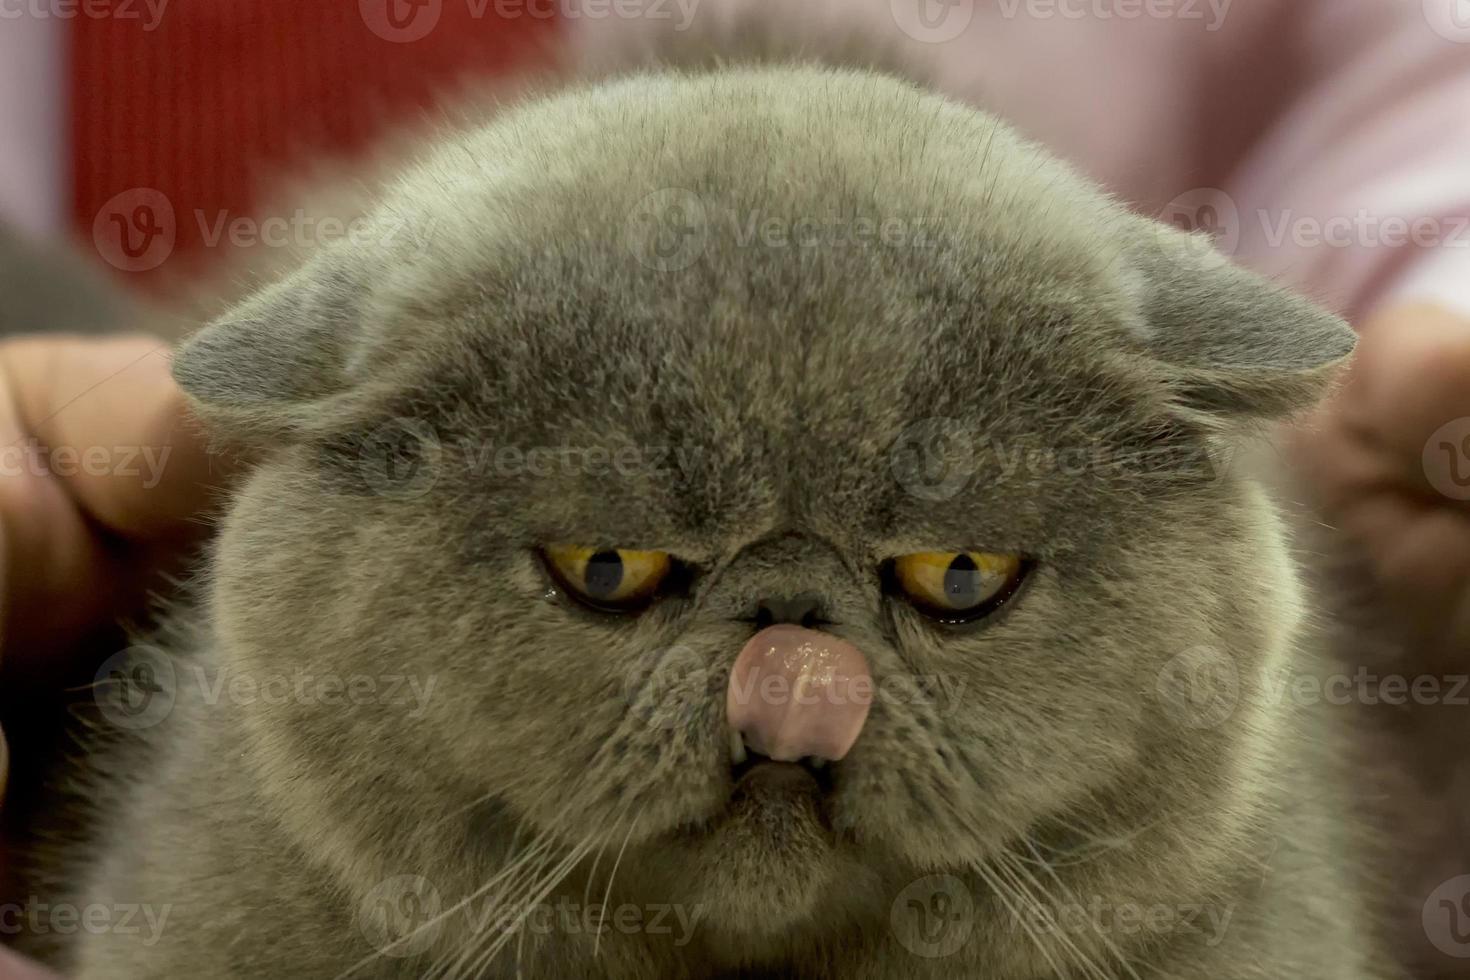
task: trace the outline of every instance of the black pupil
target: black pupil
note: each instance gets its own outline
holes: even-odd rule
[[[622,559],[616,551],[603,551],[595,554],[588,560],[585,572],[585,586],[589,595],[595,598],[609,598],[616,593],[622,581],[624,572]]]
[[[982,600],[982,576],[974,560],[968,554],[959,554],[951,562],[944,575],[944,588],[947,599],[954,608],[961,609],[973,606]]]

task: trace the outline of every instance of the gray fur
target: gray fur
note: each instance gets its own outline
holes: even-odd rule
[[[1308,607],[1267,495],[1226,453],[1259,424],[1311,405],[1353,347],[1345,325],[1171,230],[1132,215],[991,117],[878,73],[808,67],[640,74],[544,97],[447,138],[387,189],[374,215],[411,232],[327,247],[291,275],[209,326],[177,355],[176,376],[223,437],[255,443],[262,462],[236,495],[211,564],[195,648],[169,653],[175,705],[148,734],[152,762],[126,778],[128,803],[89,889],[90,901],[171,907],[156,944],[114,931],[84,938],[75,950],[80,978],[423,976],[496,938],[458,911],[382,955],[371,911],[402,875],[421,899],[452,909],[536,841],[550,842],[535,873],[477,895],[468,909],[526,901],[545,880],[544,899],[679,909],[698,923],[689,937],[635,929],[524,931],[475,976],[642,978],[768,976],[1379,980],[1354,828],[1337,801],[1338,719],[1291,709],[1273,685],[1313,670]],[[827,832],[802,805],[780,813],[731,799],[721,676],[753,629],[744,618],[760,596],[812,590],[890,690],[923,677],[935,696],[880,699],[853,753],[836,765]],[[980,629],[941,630],[880,590],[879,564],[903,552],[971,547],[1025,552],[1038,562],[1023,595]],[[700,569],[690,591],[631,620],[591,614],[555,593],[533,550],[549,541],[669,550]],[[432,691],[422,704],[208,696],[197,676],[265,678],[301,670],[329,678],[415,676]],[[749,219],[826,220],[904,228],[891,242],[742,242]],[[1237,681],[1222,717],[1178,697],[1168,680],[1201,655]],[[1033,903],[1094,904],[1112,913],[1100,928],[1038,929]],[[929,957],[923,916],[957,908],[966,941]],[[626,455],[512,462],[539,446]],[[697,249],[676,234],[704,213]],[[1169,926],[1127,928],[1129,909]]]

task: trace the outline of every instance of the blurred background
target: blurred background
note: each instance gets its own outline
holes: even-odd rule
[[[361,156],[387,133],[430,115],[446,91],[536,68],[545,61],[557,23],[557,10],[516,8],[503,17],[493,4],[439,4],[434,27],[409,43],[395,42],[394,18],[424,17],[422,0],[401,5],[251,0],[237,4],[175,0],[100,0],[94,3],[15,4],[0,15],[0,248],[0,330],[91,329],[112,321],[128,297],[176,303],[191,284],[211,275],[254,236],[298,246],[283,214],[276,239],[264,225],[266,196],[304,168]]]

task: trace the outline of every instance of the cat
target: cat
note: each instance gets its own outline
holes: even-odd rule
[[[174,374],[210,430],[259,460],[232,498],[195,604],[103,672],[100,711],[137,741],[93,763],[108,817],[80,902],[130,919],[77,933],[61,957],[81,980],[157,977],[925,977],[1389,980],[1375,942],[1370,835],[1344,803],[1345,718],[1278,695],[1318,670],[1313,617],[1278,510],[1237,450],[1330,391],[1355,343],[1341,320],[1219,256],[1206,241],[1132,213],[995,117],[888,72],[807,62],[736,62],[624,73],[543,93],[441,137],[385,185],[359,234],[329,244],[198,332],[176,354]]]

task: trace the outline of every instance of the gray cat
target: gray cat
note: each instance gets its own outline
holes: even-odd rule
[[[98,779],[117,788],[85,905],[134,912],[131,928],[83,929],[68,956],[78,977],[511,977],[1107,978],[1364,980],[1391,976],[1374,953],[1363,837],[1341,800],[1342,718],[1299,708],[1282,690],[1316,671],[1309,613],[1275,508],[1233,453],[1246,438],[1324,395],[1354,346],[1344,323],[1217,256],[1206,242],[1132,214],[992,117],[881,72],[771,65],[633,75],[547,94],[448,136],[386,187],[363,232],[333,244],[193,337],[174,370],[212,431],[259,454],[224,521],[200,607],[107,676],[102,713],[142,738]]]

